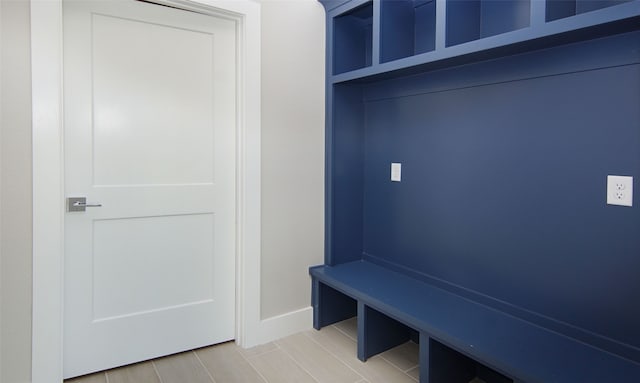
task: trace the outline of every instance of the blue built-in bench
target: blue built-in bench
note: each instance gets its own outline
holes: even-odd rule
[[[318,329],[357,314],[358,336],[357,357],[363,361],[372,356],[409,340],[417,332],[419,340],[420,383],[447,383],[468,382],[476,376],[478,364],[494,369],[493,380],[500,382],[556,382],[571,383],[640,382],[640,365],[523,320],[402,274],[366,261],[356,261],[333,266],[317,266],[310,269],[313,289],[314,327]]]
[[[316,329],[358,315],[358,357],[362,360],[409,340],[419,342],[421,383],[467,383],[476,376],[485,382],[640,383],[640,205],[628,207],[607,204],[608,175],[634,176],[637,193],[640,168],[640,0],[320,0],[326,11],[326,108],[325,257],[323,266],[312,267],[314,322]]]

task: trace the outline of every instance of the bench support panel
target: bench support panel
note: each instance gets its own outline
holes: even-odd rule
[[[411,329],[405,325],[369,307],[362,302],[358,302],[358,311],[357,324],[358,328],[357,355],[361,361],[365,361],[370,357],[402,344],[410,340],[411,336]]]
[[[424,332],[419,332],[419,375],[420,383],[430,383],[429,379],[430,355],[430,349],[429,345],[430,339]]]
[[[356,300],[322,283],[314,278],[312,284],[313,327],[318,330],[325,326],[356,316],[357,312],[357,307]]]

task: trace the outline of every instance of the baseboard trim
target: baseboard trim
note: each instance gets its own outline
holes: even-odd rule
[[[311,306],[305,308],[265,319],[259,321],[251,331],[247,331],[247,335],[241,347],[248,348],[267,343],[299,332],[308,330],[312,328],[312,317],[313,311]]]

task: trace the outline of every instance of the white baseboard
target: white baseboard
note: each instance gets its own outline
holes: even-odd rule
[[[308,330],[312,328],[313,318],[313,310],[310,306],[305,308],[262,320],[257,323],[254,329],[247,329],[246,337],[241,347],[248,348],[267,343],[299,332]]]

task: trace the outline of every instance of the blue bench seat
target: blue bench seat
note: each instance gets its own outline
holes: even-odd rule
[[[464,381],[464,377],[455,378],[451,374],[443,378],[436,365],[444,360],[434,358],[436,345],[441,345],[494,370],[515,382],[575,383],[640,382],[640,365],[636,363],[578,341],[405,275],[366,261],[356,261],[333,266],[322,265],[310,268],[313,290],[314,327],[317,329],[357,314],[358,320],[358,357],[363,361],[376,354],[408,340],[412,333],[402,329],[408,328],[419,335],[420,353],[420,383]]]

